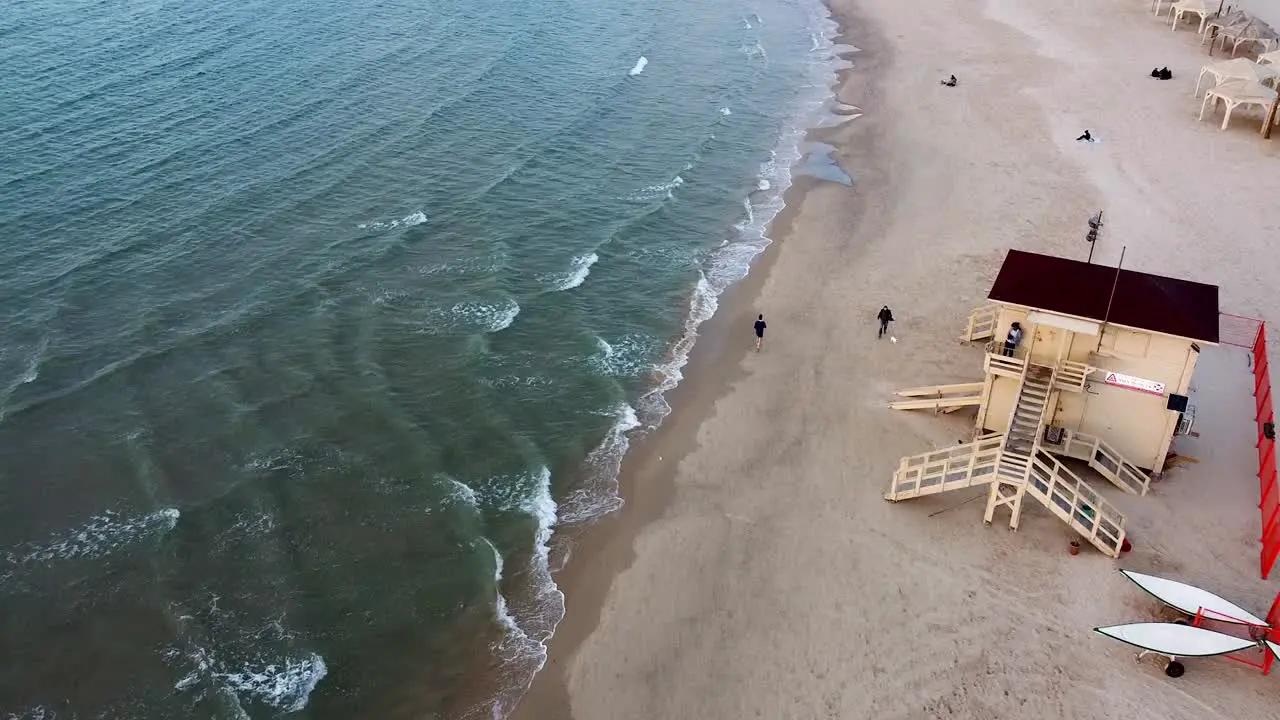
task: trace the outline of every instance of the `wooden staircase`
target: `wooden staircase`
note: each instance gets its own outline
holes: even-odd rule
[[[1118,510],[1054,456],[1042,449],[1037,449],[1032,458],[1031,471],[1025,487],[1028,493],[1070,526],[1106,555],[1118,558],[1125,538],[1125,518]]]
[[[901,459],[885,499],[897,501],[990,483],[991,488],[984,520],[990,523],[998,506],[1010,508],[1010,527],[1017,529],[1023,496],[1032,496],[1107,556],[1117,557],[1125,539],[1124,516],[1041,444],[1044,414],[1057,381],[1055,370],[1048,367],[1029,364],[1023,366],[1017,400],[1012,410],[1007,434],[990,434],[975,441]],[[1113,474],[1122,479],[1118,482],[1101,469],[1102,474],[1132,493],[1137,485],[1121,458],[1107,448],[1097,462],[1118,468]],[[1064,441],[1064,449],[1095,454],[1104,445],[1096,438],[1074,434]]]
[[[1038,441],[1053,381],[1053,369],[1045,366],[1026,364],[1016,403],[1011,412],[1007,434],[1006,449],[1015,450],[1025,455],[1029,455],[1033,447]]]

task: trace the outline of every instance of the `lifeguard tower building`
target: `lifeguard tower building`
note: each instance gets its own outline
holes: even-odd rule
[[[983,484],[991,484],[984,520],[990,524],[997,508],[1008,507],[1011,527],[1017,529],[1023,497],[1030,494],[1106,554],[1117,557],[1124,542],[1124,516],[1061,460],[1079,459],[1125,492],[1145,495],[1152,475],[1162,470],[1174,435],[1188,431],[1195,416],[1187,395],[1201,347],[1219,342],[1217,286],[1011,249],[988,296],[991,303],[972,312],[962,340],[987,341],[983,382],[904,389],[890,408],[947,411],[976,405],[974,442],[902,459],[885,498],[894,501]],[[1004,342],[1015,321],[1023,330],[1021,341],[1011,353]]]

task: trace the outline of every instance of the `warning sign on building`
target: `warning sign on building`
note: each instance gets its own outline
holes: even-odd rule
[[[1161,396],[1165,395],[1165,384],[1163,383],[1114,372],[1106,371],[1104,382],[1107,384]]]

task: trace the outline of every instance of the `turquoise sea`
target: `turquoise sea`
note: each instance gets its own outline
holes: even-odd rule
[[[547,560],[556,532],[618,508],[616,473],[630,437],[660,423],[699,325],[767,242],[761,230],[779,209],[804,129],[823,116],[834,75],[833,25],[817,0],[8,0],[0,12],[0,596],[0,718],[492,718],[508,713],[539,667],[564,605]]]

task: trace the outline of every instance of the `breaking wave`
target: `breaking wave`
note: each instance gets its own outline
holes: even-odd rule
[[[357,229],[367,229],[376,230],[393,229],[403,227],[410,227],[422,224],[428,221],[427,215],[422,211],[416,211],[399,219],[384,221],[373,221],[357,224]]]
[[[79,527],[56,534],[44,542],[21,545],[6,554],[8,562],[13,565],[47,564],[62,560],[97,559],[108,555],[149,538],[167,533],[175,527],[180,517],[180,511],[175,508],[166,508],[146,515],[130,516],[108,510],[91,518]]]
[[[563,291],[575,288],[583,284],[590,273],[591,267],[599,261],[599,255],[593,252],[589,254],[574,257],[568,270],[563,273],[550,276],[547,279],[554,291]]]

